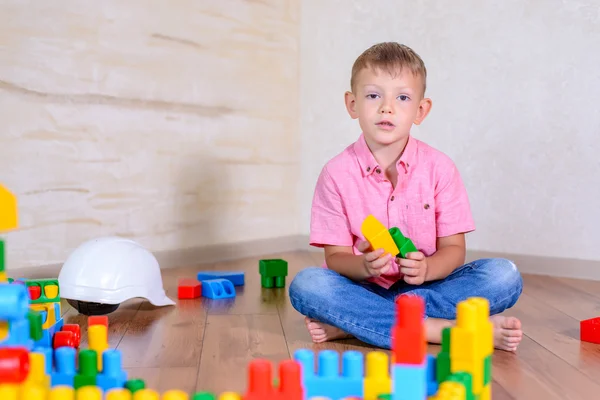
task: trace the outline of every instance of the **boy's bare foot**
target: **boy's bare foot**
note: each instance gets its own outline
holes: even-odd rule
[[[514,317],[509,317],[498,315],[489,317],[494,327],[494,347],[497,349],[514,352],[517,348],[522,339],[521,321]],[[441,344],[441,331],[446,327],[455,325],[455,321],[434,318],[430,318],[425,321],[426,332],[426,336],[429,343]]]
[[[517,348],[522,339],[521,321],[514,317],[509,317],[498,315],[490,317],[490,321],[494,324],[494,346],[498,349],[514,352]]]
[[[308,330],[314,343],[320,343],[332,340],[351,338],[353,336],[346,333],[338,328],[318,321],[307,317],[305,317],[305,322]]]

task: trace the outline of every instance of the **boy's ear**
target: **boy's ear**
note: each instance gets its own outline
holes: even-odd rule
[[[419,108],[415,119],[414,122],[415,125],[420,125],[429,113],[431,109],[432,105],[432,101],[428,98],[423,98],[420,102]]]
[[[356,101],[355,97],[353,93],[349,91],[345,91],[345,102],[347,110],[352,119],[354,119],[358,118],[358,114],[356,111]]]

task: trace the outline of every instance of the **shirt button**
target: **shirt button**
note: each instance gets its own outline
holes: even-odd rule
[[[368,172],[372,169],[370,167],[367,167],[366,171]]]
[[[391,199],[389,200],[394,201],[395,197],[396,196],[391,196]]]
[[[378,167],[376,170],[376,173],[380,174],[381,172],[381,171]]]

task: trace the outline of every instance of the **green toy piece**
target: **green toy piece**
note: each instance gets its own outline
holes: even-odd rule
[[[132,394],[140,390],[145,389],[146,386],[144,381],[140,379],[133,379],[129,380],[125,383],[124,388],[125,388],[131,392]]]
[[[1,238],[0,240],[0,273],[5,271],[5,245],[3,240]]]
[[[442,337],[441,350],[438,354],[436,364],[436,378],[437,382],[441,384],[444,381],[450,376],[451,372],[450,356],[450,352],[451,328],[447,327],[442,330]]]
[[[475,397],[473,393],[472,376],[469,372],[456,372],[448,377],[448,381],[458,382],[465,387],[465,391],[466,395],[465,400],[475,400]]]
[[[406,254],[412,252],[416,252],[418,251],[416,247],[411,240],[403,235],[399,228],[394,227],[389,229],[389,232],[397,246],[399,250],[399,256],[402,258],[406,258]]]
[[[192,400],[216,400],[216,395],[210,392],[198,392],[200,393],[196,393],[192,398]]]
[[[490,383],[492,379],[491,374],[492,376],[492,355],[488,355],[484,360],[484,386],[488,385]]]
[[[37,286],[41,287],[41,294],[39,298],[34,300],[30,300],[30,304],[34,304],[56,302],[60,302],[60,291],[58,279],[48,278],[44,279],[28,279],[24,281],[26,287]],[[45,289],[46,286],[56,286],[58,289],[56,297],[51,299],[46,296]]]
[[[79,352],[79,373],[75,375],[74,379],[74,383],[73,388],[78,389],[84,386],[96,386],[97,382],[98,369],[97,358],[97,352],[93,350],[86,349]]]
[[[379,396],[378,394],[377,400],[391,400],[392,398],[392,394],[380,394]]]
[[[259,261],[259,272],[261,276],[261,286],[265,288],[281,288],[285,287],[285,282],[288,271],[288,262],[282,259],[264,259]]]
[[[27,319],[29,320],[30,334],[30,338],[36,341],[41,340],[43,331],[42,326],[43,325],[42,316],[38,311],[29,310],[27,314]]]

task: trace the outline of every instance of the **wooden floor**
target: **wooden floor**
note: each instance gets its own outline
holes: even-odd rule
[[[221,393],[227,391],[244,392],[246,385],[246,372],[249,361],[256,358],[266,358],[276,362],[289,358],[299,348],[371,351],[370,347],[356,340],[348,340],[316,345],[310,341],[301,316],[290,305],[286,289],[261,289],[257,257],[229,262],[165,270],[163,274],[164,285],[168,295],[177,302],[177,306],[155,308],[145,301],[136,300],[127,302],[110,315],[109,343],[123,352],[124,365],[130,376],[144,379],[149,387],[161,392],[176,388],[190,393],[205,390]],[[600,345],[579,342],[579,320],[600,315],[600,282],[524,275],[524,293],[515,307],[505,313],[522,319],[525,335],[517,354],[496,351],[493,358],[493,396],[494,400],[507,399],[545,400],[590,399],[600,396]],[[237,298],[225,300],[196,299],[177,301],[177,278],[194,277],[199,270],[246,270],[246,285],[237,289]],[[296,272],[307,266],[322,264],[322,255],[311,251],[267,255],[260,258],[283,258],[289,261],[290,274],[286,282],[287,286]],[[86,318],[64,305],[65,323],[79,323],[86,332]],[[435,355],[439,350],[439,346],[430,346],[429,350]],[[85,333],[81,345],[87,347]]]

